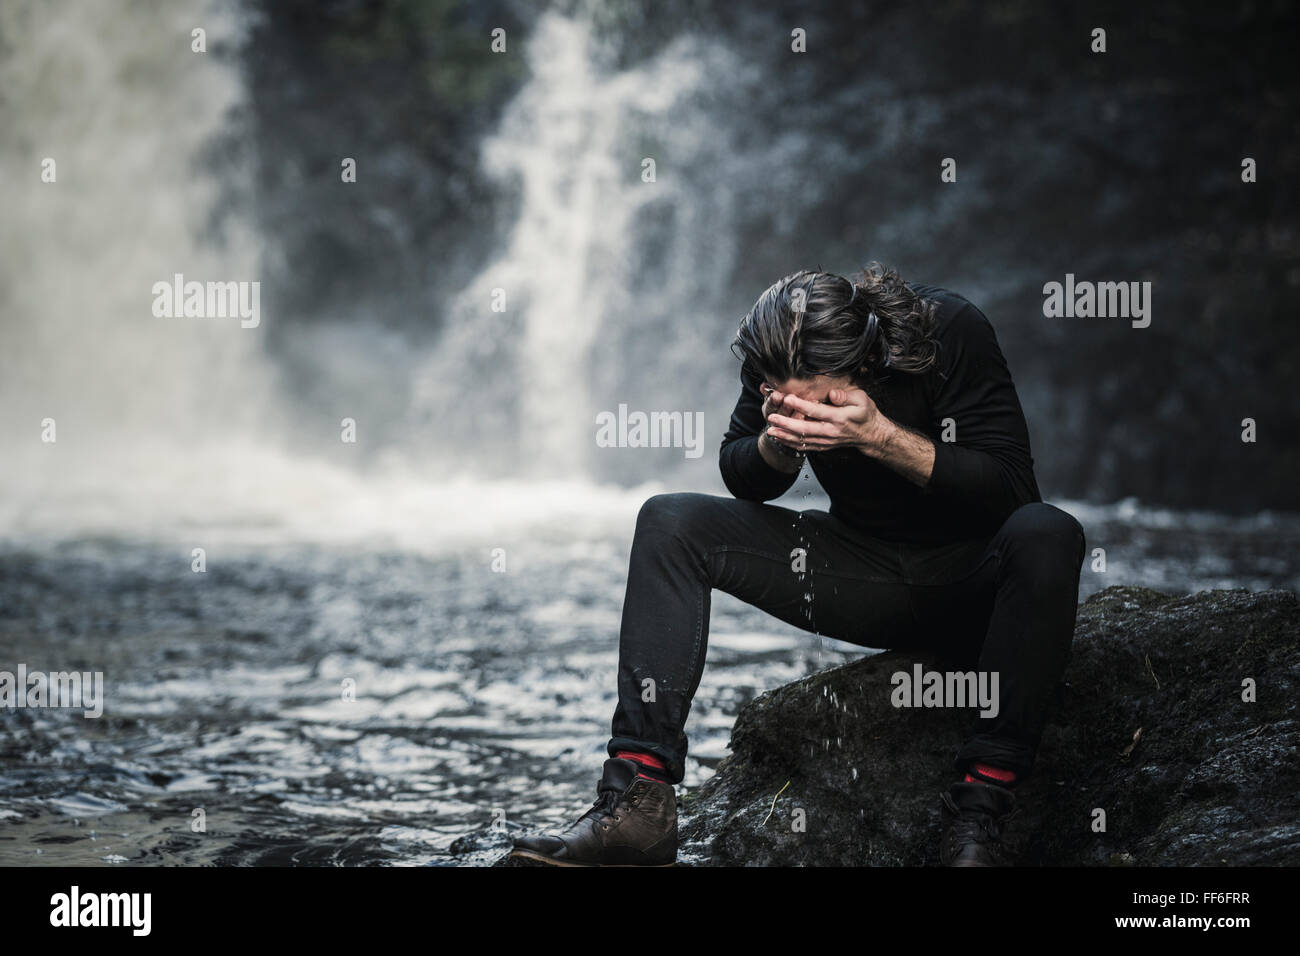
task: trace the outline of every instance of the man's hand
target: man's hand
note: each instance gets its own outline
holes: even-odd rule
[[[797,473],[802,467],[804,456],[795,446],[780,441],[772,435],[772,429],[770,425],[760,433],[758,440],[759,451],[765,461],[776,470],[788,473]],[[759,389],[765,396],[762,408],[762,413],[766,421],[772,415],[783,409],[787,395],[775,390],[765,383]]]
[[[783,410],[789,409],[802,414],[806,418],[796,419],[775,411],[769,414],[765,403],[764,412],[769,424],[769,431],[773,438],[799,450],[813,452],[848,446],[870,454],[884,446],[892,423],[880,412],[872,399],[861,388],[847,389],[831,389],[827,396],[829,404],[809,401],[790,394],[784,395]]]
[[[934,445],[929,438],[896,424],[880,412],[874,402],[861,388],[847,389],[831,389],[827,396],[829,404],[809,401],[790,395],[784,395],[783,407],[803,414],[807,418],[797,419],[775,412],[766,416],[769,423],[767,431],[773,438],[803,451],[816,452],[841,447],[849,447],[883,463],[917,485],[926,486],[934,466]]]

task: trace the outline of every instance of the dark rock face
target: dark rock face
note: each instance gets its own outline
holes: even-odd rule
[[[1300,607],[1293,591],[1212,591],[1179,598],[1140,588],[1111,587],[1081,604],[1071,659],[1046,729],[1034,772],[1019,788],[1021,814],[1008,831],[1026,865],[1300,865]],[[889,652],[816,674],[760,696],[739,712],[727,757],[713,778],[683,800],[682,861],[709,865],[936,865],[941,827],[939,794],[956,778],[951,763],[955,750],[981,719],[971,710],[895,708],[890,703],[892,673],[911,670],[918,657]],[[1243,680],[1254,679],[1256,702],[1243,702]],[[1105,812],[1105,832],[1096,832],[1097,808]]]

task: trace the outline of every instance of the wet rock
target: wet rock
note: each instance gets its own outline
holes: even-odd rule
[[[512,846],[511,834],[502,830],[488,827],[478,830],[469,832],[455,839],[449,846],[449,853],[457,857],[488,852],[496,853],[502,851],[508,852]]]
[[[1008,830],[1024,865],[1299,865],[1300,849],[1300,611],[1293,591],[1209,591],[1180,598],[1141,588],[1111,587],[1081,604],[1070,664],[1056,696],[1034,772],[1019,788],[1021,815]],[[950,764],[956,748],[979,722],[974,710],[896,709],[890,703],[892,673],[912,670],[916,655],[887,653],[818,673],[762,695],[741,709],[733,729],[731,751],[713,778],[683,800],[683,859],[717,865],[935,865],[941,827],[939,795],[955,777]],[[1243,680],[1255,680],[1256,702],[1243,702]],[[1105,811],[1105,831],[1095,831],[1096,809]]]

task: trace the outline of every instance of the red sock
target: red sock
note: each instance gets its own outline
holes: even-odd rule
[[[647,753],[628,751],[620,751],[615,754],[616,758],[628,759],[638,764],[639,770],[637,776],[665,783],[672,783],[666,771],[666,765],[659,758]]]
[[[977,782],[994,784],[1008,788],[1013,787],[1017,780],[1017,775],[1012,771],[977,762],[971,766],[964,778],[963,782]]]

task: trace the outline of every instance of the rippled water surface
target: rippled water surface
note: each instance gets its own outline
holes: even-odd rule
[[[6,544],[0,554],[0,669],[103,671],[105,713],[98,720],[60,709],[0,709],[0,864],[483,864],[498,857],[507,837],[489,828],[499,818],[508,830],[563,824],[591,800],[612,715],[618,627],[631,525],[625,534],[568,529],[510,545],[505,573],[493,572],[490,549],[476,548],[436,555],[351,546],[229,547],[208,554],[208,571],[196,575],[184,550],[115,538]],[[1296,586],[1299,533],[1289,522],[1136,513],[1125,507],[1081,510],[1091,546],[1106,545],[1107,572],[1084,571],[1081,598],[1109,583],[1140,583],[1177,591],[1230,586]],[[685,787],[702,783],[724,753],[737,708],[759,692],[865,652],[800,631],[716,593],[708,666],[687,728],[693,751]],[[355,700],[344,699],[346,681],[355,682]]]

